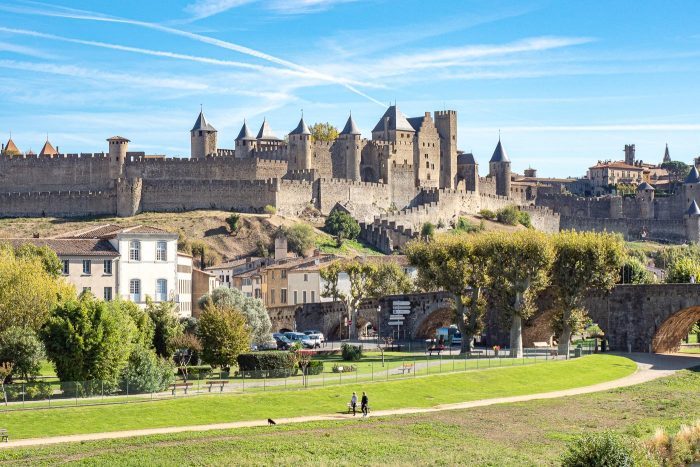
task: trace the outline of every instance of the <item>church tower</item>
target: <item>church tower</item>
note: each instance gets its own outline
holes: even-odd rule
[[[496,194],[500,196],[510,197],[511,193],[511,163],[499,137],[499,141],[489,162],[489,175],[495,179],[496,183]]]
[[[311,157],[312,159],[311,138],[311,133],[302,116],[301,120],[295,129],[289,133],[289,159],[290,169],[295,170],[307,170],[312,168]]]
[[[200,113],[191,131],[191,159],[200,159],[213,154],[217,154],[217,130],[207,122],[202,110]]]
[[[345,178],[356,181],[361,181],[360,165],[361,161],[361,134],[354,121],[351,114],[338,138],[338,142],[343,148],[346,164],[346,169]]]

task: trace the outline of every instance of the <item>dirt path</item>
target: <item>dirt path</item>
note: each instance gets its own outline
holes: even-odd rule
[[[589,386],[550,392],[517,396],[487,399],[458,403],[446,404],[425,408],[408,408],[376,411],[372,412],[371,417],[423,413],[480,407],[498,404],[557,398],[597,392],[640,384],[673,374],[679,370],[700,365],[700,355],[676,354],[672,355],[640,354],[623,354],[637,363],[639,369],[629,376],[616,380]],[[63,443],[123,438],[152,435],[266,426],[267,420],[246,421],[201,425],[157,428],[61,436],[46,438],[23,439],[0,444],[0,449],[17,447],[40,446]],[[276,424],[283,424],[319,421],[348,420],[354,417],[344,414],[332,414],[276,419]]]

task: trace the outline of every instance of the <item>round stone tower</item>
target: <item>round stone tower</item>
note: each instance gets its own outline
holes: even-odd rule
[[[500,196],[511,197],[511,163],[499,137],[499,140],[492,157],[489,162],[489,175],[495,179],[496,183],[496,194]]]
[[[642,182],[637,188],[636,195],[637,202],[639,203],[640,213],[640,217],[646,219],[654,219],[654,202],[655,190],[653,186],[646,182]]]
[[[360,166],[361,160],[361,134],[354,121],[351,114],[339,136],[340,143],[344,148],[346,167],[346,179],[357,181],[361,180]]]
[[[257,140],[256,139],[249,130],[247,124],[244,119],[244,123],[235,141],[235,158],[248,158],[255,149]]]
[[[302,117],[298,125],[289,135],[290,168],[294,170],[307,170],[312,168],[311,157],[312,157],[311,140],[311,133],[302,116]]]
[[[211,154],[217,154],[217,130],[205,120],[202,110],[200,113],[191,131],[191,158],[196,159],[203,158]]]
[[[128,146],[129,140],[120,136],[114,136],[107,139],[109,146],[109,162],[110,178],[114,179],[121,178],[124,173],[124,166],[128,150]]]

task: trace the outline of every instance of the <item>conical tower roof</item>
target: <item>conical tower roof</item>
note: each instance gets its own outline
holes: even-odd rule
[[[688,209],[686,212],[687,215],[692,216],[700,216],[700,208],[694,199],[690,204]]]
[[[213,126],[208,123],[202,111],[200,113],[191,131],[203,131],[218,132]]]
[[[664,164],[666,162],[671,162],[671,159],[668,147],[668,144],[666,144],[663,160]]]
[[[21,154],[21,152],[15,144],[11,137],[10,137],[5,147],[3,154],[8,155],[17,155]]]
[[[700,175],[696,167],[693,165],[690,172],[689,173],[684,182],[685,184],[689,184],[700,183]]]
[[[410,124],[403,113],[399,110],[397,106],[395,105],[389,107],[372,131],[377,132],[384,131],[384,123],[387,119],[387,130],[392,131],[390,130],[408,131],[415,132],[415,129]]]
[[[343,129],[340,134],[343,135],[360,135],[361,133],[357,127],[351,114],[350,115]]]
[[[247,125],[247,121],[246,123],[245,119],[242,127],[236,139],[235,138],[236,141],[247,140],[255,140]]]
[[[302,116],[297,126],[293,131],[288,134],[292,135],[311,135],[311,133]]]
[[[490,160],[490,162],[511,162],[503,146],[499,137],[498,143]]]
[[[263,122],[257,135],[257,140],[274,140],[278,141],[279,139],[273,134],[271,129],[268,123],[265,118]]]
[[[655,191],[654,187],[645,181],[646,182],[642,182],[637,188],[637,191]]]
[[[39,154],[41,156],[51,156],[59,154],[49,141],[48,139],[47,139]]]

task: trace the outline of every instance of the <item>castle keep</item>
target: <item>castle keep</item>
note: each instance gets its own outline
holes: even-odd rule
[[[490,160],[487,175],[482,177],[473,154],[458,152],[457,113],[448,109],[408,119],[396,106],[390,106],[373,127],[370,139],[363,137],[351,115],[334,141],[315,141],[303,117],[285,140],[276,136],[265,119],[255,137],[245,121],[230,149],[218,147],[223,140],[201,111],[190,131],[191,158],[170,158],[129,151],[129,139],[117,136],[108,139],[108,153],[62,154],[47,141],[40,154],[22,154],[11,139],[4,145],[0,159],[0,217],[41,216],[74,217],[104,215],[130,216],[143,211],[182,211],[206,208],[260,213],[267,205],[275,206],[280,214],[296,215],[312,206],[327,214],[336,207],[346,209],[362,222],[361,237],[389,253],[414,236],[424,222],[452,222],[459,214],[476,214],[482,209],[495,210],[511,204],[529,212],[535,227],[550,232],[565,228],[618,231],[630,238],[663,238],[675,241],[698,240],[700,209],[691,205],[700,202],[700,180],[689,179],[680,195],[655,199],[652,186],[641,184],[635,197],[578,198],[571,195],[574,180],[538,179],[532,168],[523,176],[512,173],[510,160],[500,138]]]

